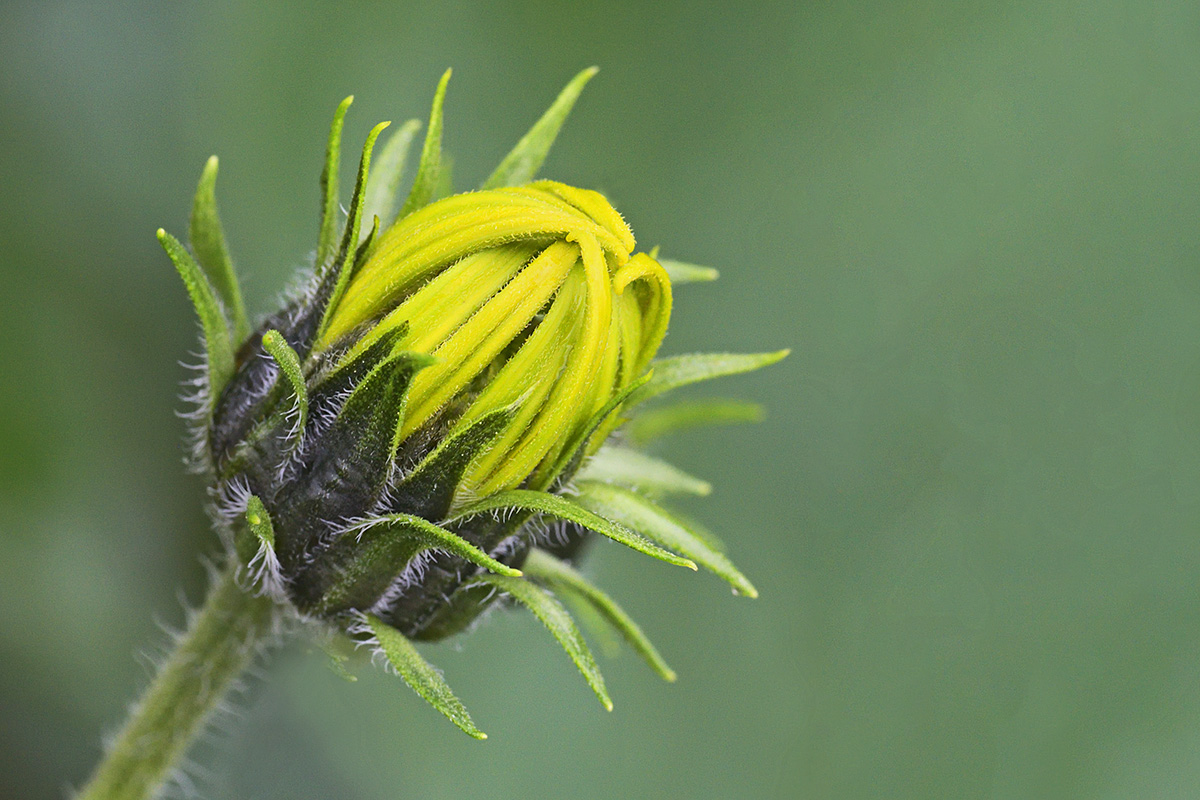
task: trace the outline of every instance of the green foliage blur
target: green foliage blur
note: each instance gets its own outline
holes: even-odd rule
[[[467,739],[394,678],[360,663],[357,684],[343,683],[301,645],[280,652],[194,753],[197,791],[207,798],[859,798],[1194,797],[1200,794],[1200,38],[1200,4],[1186,0],[786,3],[565,3],[67,2],[5,2],[0,16],[0,798],[56,798],[83,780],[161,650],[207,582],[200,556],[217,552],[202,512],[203,486],[183,471],[179,389],[198,334],[184,290],[152,234],[159,225],[182,235],[196,178],[211,152],[222,158],[218,198],[251,309],[262,314],[315,245],[322,146],[335,103],[354,92],[346,142],[351,154],[376,120],[425,117],[437,76],[453,65],[445,122],[459,187],[476,185],[579,68],[600,65],[543,174],[608,193],[646,247],[722,270],[718,283],[681,287],[666,351],[795,349],[783,365],[694,392],[760,399],[770,411],[763,424],[684,434],[664,447],[669,458],[717,486],[686,510],[723,535],[762,598],[732,598],[720,580],[673,569],[600,542],[588,569],[642,624],[681,677],[664,685],[629,652],[601,662],[617,707],[606,715],[557,646],[528,613],[498,613],[468,637],[427,649],[491,740]]]

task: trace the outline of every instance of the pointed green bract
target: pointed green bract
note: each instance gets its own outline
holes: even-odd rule
[[[591,67],[582,71],[571,80],[544,114],[522,138],[487,180],[482,184],[481,189],[491,189],[522,184],[534,180],[562,126],[587,82],[598,72],[598,67]]]
[[[449,511],[465,471],[488,447],[504,429],[517,410],[511,406],[489,412],[460,430],[454,432],[419,463],[396,485],[391,495],[393,506],[417,509],[430,518],[441,518]]]
[[[348,656],[335,650],[332,645],[327,645],[321,644],[322,649],[328,658],[327,665],[331,672],[347,682],[357,682],[357,676],[349,672],[345,664],[349,660]]]
[[[424,549],[435,549],[444,550],[497,574],[513,577],[522,576],[521,570],[510,567],[496,560],[460,536],[420,517],[408,514],[390,514],[380,518],[381,524],[389,527],[393,530],[413,537],[421,543]]]
[[[486,735],[475,726],[464,706],[453,693],[443,678],[419,653],[413,644],[399,632],[373,615],[365,615],[365,621],[390,663],[415,692],[467,734],[477,739],[487,739]]]
[[[694,532],[689,530],[685,522],[667,512],[635,492],[605,484],[581,481],[578,485],[580,504],[598,513],[621,523],[664,546],[681,553],[728,582],[738,594],[757,598],[758,591],[725,556]]]
[[[575,471],[587,453],[589,441],[604,427],[608,428],[602,436],[618,425],[620,420],[614,422],[610,419],[631,394],[646,383],[653,375],[652,369],[633,381],[620,392],[610,398],[600,411],[594,414],[583,428],[583,432],[566,447],[547,474],[551,481],[561,475],[570,475]],[[544,481],[534,481],[535,488]]]
[[[659,259],[658,263],[663,267],[673,284],[679,284],[699,282],[710,282],[715,280],[719,277],[719,273],[716,269],[668,259]]]
[[[654,373],[651,378],[628,398],[626,407],[631,407],[676,388],[702,381],[724,376],[748,372],[779,362],[789,354],[791,350],[781,350],[776,352],[752,354],[695,354],[659,359],[652,362]]]
[[[260,498],[252,494],[248,500],[245,514],[246,520],[251,531],[259,541],[269,549],[273,551],[275,547],[275,534],[270,516]]]
[[[352,269],[356,269],[364,262],[367,255],[373,246],[380,229],[380,219],[378,215],[374,215],[369,217],[363,217],[372,219],[372,226],[361,238],[351,265]]]
[[[201,322],[206,346],[206,357],[208,370],[209,412],[222,390],[234,372],[234,353],[226,320],[214,290],[204,272],[179,241],[160,228],[157,232],[158,239],[179,272]]]
[[[668,665],[641,629],[615,601],[600,589],[596,587],[568,564],[535,547],[529,554],[525,563],[525,570],[532,579],[546,583],[561,595],[571,593],[583,600],[617,631],[657,674],[665,680],[673,682],[677,675]]]
[[[409,148],[421,122],[414,119],[406,122],[391,136],[381,150],[372,169],[367,184],[364,206],[364,218],[378,217],[383,228],[389,227],[395,218],[398,188],[403,174]]]
[[[232,319],[234,341],[241,342],[249,333],[249,326],[237,278],[231,260],[217,210],[215,198],[215,186],[218,170],[218,158],[214,155],[208,159],[201,176],[194,198],[189,223],[189,241],[197,260],[221,298]]]
[[[454,159],[451,154],[443,150],[440,156],[439,167],[431,201],[439,200],[454,194],[454,182],[453,178],[454,168]]]
[[[705,496],[712,492],[711,484],[688,474],[668,463],[633,449],[614,446],[604,446],[584,466],[576,476],[580,479],[615,484],[656,494],[682,493]]]
[[[446,90],[452,72],[449,68],[443,75],[436,90],[418,169],[409,195],[397,218],[400,218],[426,205],[432,200],[440,179],[442,154],[441,149],[443,122],[443,107]]]
[[[585,633],[594,648],[604,656],[611,659],[620,656],[623,638],[613,627],[609,621],[585,598],[577,593],[566,591],[559,591],[558,596],[574,617],[581,630]],[[545,585],[545,581],[531,577]]]
[[[316,264],[318,269],[322,268],[333,255],[337,244],[338,196],[338,173],[340,162],[340,147],[345,115],[354,98],[348,95],[338,106],[332,122],[326,152],[326,156],[320,182],[322,195],[321,202],[322,212],[316,254]]]
[[[465,518],[489,511],[517,509],[533,512],[573,522],[642,553],[674,565],[696,569],[696,564],[687,558],[683,558],[659,547],[626,527],[588,509],[573,500],[556,494],[526,490],[509,490],[496,493],[461,510],[455,518]]]
[[[279,332],[275,330],[268,330],[262,337],[263,347],[272,357],[290,386],[295,401],[298,414],[296,429],[298,441],[304,430],[307,422],[309,403],[303,372],[298,356]]]
[[[386,121],[378,124],[370,131],[365,142],[359,164],[355,188],[352,197],[349,215],[338,252],[331,268],[339,271],[337,281],[326,306],[318,333],[318,337],[323,333],[334,310],[351,278],[355,263],[346,261],[352,253],[357,254],[359,233],[361,224],[365,190],[374,143],[379,135],[391,123]]]
[[[764,416],[764,410],[761,404],[746,401],[717,399],[686,401],[638,412],[623,428],[625,434],[634,444],[643,444],[676,432],[702,426],[761,422]]]
[[[375,604],[395,579],[415,557],[424,551],[433,549],[446,551],[490,571],[516,577],[523,573],[494,559],[461,537],[416,515],[398,513],[365,520],[343,532],[342,537],[352,537],[355,544],[350,556],[338,565],[336,578],[324,588],[313,610],[322,615],[336,614],[355,608],[369,607]]]
[[[557,600],[528,580],[491,574],[477,577],[476,582],[488,584],[510,595],[529,609],[548,629],[570,657],[605,708],[610,711],[613,707],[602,678],[591,652],[570,615]]]

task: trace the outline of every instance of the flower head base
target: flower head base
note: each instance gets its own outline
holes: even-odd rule
[[[675,492],[707,493],[708,485],[612,439],[634,407],[680,385],[764,366],[786,354],[690,356],[654,361],[671,315],[671,281],[711,278],[712,272],[637,252],[632,232],[602,194],[549,181],[531,181],[592,69],[577,77],[480,190],[435,199],[441,175],[441,108],[449,72],[439,86],[413,189],[394,223],[391,197],[415,123],[403,126],[384,149],[379,170],[367,175],[379,125],[367,139],[347,220],[338,236],[336,175],[345,101],[335,114],[322,184],[322,217],[315,270],[307,290],[250,334],[212,199],[217,163],[210,160],[197,193],[190,235],[194,257],[165,232],[159,236],[185,281],[203,323],[207,360],[198,398],[196,461],[211,479],[219,519],[234,557],[248,566],[255,586],[303,617],[327,621],[359,643],[373,644],[417,691],[468,733],[482,736],[437,673],[420,658],[410,639],[438,639],[461,630],[501,597],[527,605],[563,645],[605,706],[612,707],[595,663],[557,596],[589,606],[620,631],[663,677],[674,677],[651,644],[613,601],[571,569],[580,546],[593,532],[672,564],[710,569],[747,596],[756,591],[705,533],[658,506],[657,497]]]

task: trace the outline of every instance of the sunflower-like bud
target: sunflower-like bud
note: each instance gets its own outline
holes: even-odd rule
[[[416,123],[404,125],[386,146],[374,175],[368,171],[379,125],[367,138],[345,224],[338,234],[337,168],[346,100],[335,115],[322,183],[322,218],[314,272],[301,294],[250,333],[212,198],[217,162],[209,160],[192,210],[192,253],[160,231],[197,307],[204,329],[207,359],[198,394],[196,461],[209,478],[233,557],[247,565],[254,586],[300,616],[326,621],[355,640],[378,647],[414,689],[470,734],[481,735],[433,669],[419,657],[410,640],[436,640],[461,630],[497,599],[510,598],[528,606],[562,643],[606,707],[612,707],[593,658],[557,597],[590,607],[620,631],[663,677],[674,677],[651,644],[611,599],[583,579],[570,565],[592,532],[673,564],[711,569],[747,596],[756,592],[705,533],[659,507],[657,497],[675,491],[706,493],[708,485],[615,441],[612,434],[638,404],[679,385],[763,366],[783,354],[696,356],[654,361],[670,320],[672,280],[710,277],[706,271],[636,252],[633,233],[602,194],[533,177],[592,69],[578,76],[479,190],[436,198],[447,179],[441,156],[441,108],[449,72],[440,83],[412,190],[399,214],[391,214],[392,196]],[[695,416],[694,407],[675,414],[676,422]]]

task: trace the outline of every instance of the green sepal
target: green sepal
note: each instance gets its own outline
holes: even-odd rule
[[[359,523],[344,532],[342,537],[355,537],[355,542],[345,562],[339,565],[337,580],[324,591],[316,607],[317,614],[327,615],[374,604],[406,565],[421,552],[432,549],[443,550],[490,571],[516,577],[522,572],[501,563],[458,535],[417,516],[409,514],[388,514]]]
[[[657,495],[679,493],[705,496],[711,493],[711,484],[688,474],[668,463],[633,449],[615,446],[606,446],[599,449],[584,465],[577,475],[579,479],[615,484]]]
[[[413,119],[404,123],[388,140],[381,150],[376,160],[367,183],[364,205],[364,218],[378,217],[385,229],[390,226],[395,217],[398,188],[402,178],[409,148],[415,135],[421,124],[419,120]]]
[[[515,413],[514,406],[491,411],[461,430],[452,434],[410,471],[391,493],[393,507],[407,508],[428,518],[442,518],[448,513],[464,472],[507,426]]]
[[[712,268],[669,259],[658,259],[658,262],[666,272],[672,284],[680,284],[700,282],[710,282],[716,280],[719,276],[718,270]]]
[[[650,369],[608,400],[605,405],[588,420],[581,430],[562,451],[551,469],[546,473],[546,477],[533,482],[535,487],[545,485],[557,479],[568,478],[578,469],[587,453],[589,442],[630,396],[652,378],[654,370]],[[609,427],[616,427],[611,422]]]
[[[273,552],[275,548],[275,535],[273,526],[270,516],[261,499],[254,495],[249,496],[245,513],[245,517],[249,528],[259,542]]]
[[[234,373],[234,354],[227,323],[222,309],[212,286],[202,269],[178,240],[160,228],[157,232],[158,240],[175,265],[184,283],[202,325],[206,347],[206,360],[208,369],[209,413],[221,391]]]
[[[371,227],[368,231],[361,239],[352,262],[352,272],[356,272],[361,265],[365,262],[367,256],[372,249],[380,229],[380,219],[378,215],[372,215],[373,222]]]
[[[573,522],[642,553],[674,565],[686,567],[695,570],[698,566],[691,560],[677,555],[661,548],[623,525],[594,512],[570,499],[556,494],[527,490],[508,490],[493,494],[464,508],[455,515],[454,519],[469,517],[489,511],[517,509],[545,515]]]
[[[635,492],[622,488],[601,483],[579,481],[579,503],[597,513],[618,521],[655,542],[679,552],[728,582],[736,593],[753,598],[758,596],[758,592],[745,576],[720,552],[707,541],[705,536],[690,529],[685,521],[669,513]]]
[[[401,218],[426,205],[432,200],[440,180],[442,154],[441,147],[443,124],[443,106],[446,89],[453,70],[447,69],[440,80],[434,98],[419,165],[410,193],[397,218]]]
[[[272,329],[267,331],[262,338],[263,347],[274,360],[289,385],[296,404],[298,415],[295,440],[299,442],[303,435],[307,422],[309,406],[309,400],[301,363],[298,356],[280,332]]]
[[[593,649],[597,650],[605,657],[611,659],[618,657],[622,649],[622,637],[602,614],[585,598],[577,593],[562,591],[558,596],[571,613],[592,644]]]
[[[347,261],[351,254],[358,255],[359,235],[361,225],[366,182],[367,182],[372,151],[377,137],[391,123],[386,121],[378,124],[368,133],[360,159],[355,187],[351,201],[349,214],[336,258],[330,268],[337,271],[337,279],[332,292],[326,303],[321,324],[318,329],[318,340],[325,329],[352,276],[355,265],[354,260]]]
[[[628,439],[637,444],[643,444],[680,431],[703,426],[762,422],[765,410],[761,404],[741,400],[707,399],[706,400],[686,401],[646,410],[639,410],[626,424],[623,430]]]
[[[532,181],[545,160],[561,128],[586,84],[599,70],[594,66],[580,72],[568,83],[545,113],[519,141],[480,188],[485,190],[518,185]]]
[[[606,690],[602,676],[587,645],[570,615],[556,599],[528,580],[498,575],[484,574],[475,578],[473,582],[488,584],[510,595],[530,610],[547,628],[573,661],[606,710],[611,711],[613,704]]]
[[[346,664],[349,660],[349,656],[335,649],[333,644],[319,643],[319,645],[327,657],[327,665],[330,671],[340,678],[348,682],[357,682],[358,678],[347,669]]]
[[[654,373],[652,377],[628,398],[627,409],[671,390],[694,383],[719,377],[753,371],[778,362],[789,354],[790,350],[784,349],[776,352],[752,354],[694,354],[658,359],[651,363]]]
[[[387,462],[394,456],[396,436],[403,420],[408,388],[414,375],[420,370],[433,363],[434,359],[428,355],[404,351],[390,355],[378,364],[355,386],[333,424],[343,432],[331,433],[331,441],[346,440],[355,441],[364,469],[370,474],[382,474]]]
[[[454,694],[440,674],[419,653],[413,644],[402,634],[373,615],[365,615],[365,622],[392,666],[413,690],[464,732],[476,739],[486,739],[487,735],[475,726],[464,706]]]
[[[316,254],[316,266],[320,270],[333,255],[337,240],[337,225],[339,208],[338,177],[341,141],[345,115],[354,98],[352,95],[345,98],[337,107],[331,126],[328,140],[324,165],[320,180],[321,192],[321,219]]]
[[[218,170],[218,158],[214,155],[209,158],[202,172],[194,198],[189,221],[189,242],[197,260],[221,298],[232,319],[234,341],[242,342],[249,333],[249,326],[239,285],[231,260],[217,210],[215,195],[215,186]]]
[[[530,578],[546,584],[561,596],[574,595],[583,601],[613,627],[659,676],[670,682],[676,681],[676,674],[668,665],[634,620],[609,596],[591,583],[568,564],[535,547],[528,555],[524,567]]]
[[[443,199],[454,194],[454,158],[448,151],[442,151],[440,158],[437,180],[430,202]]]

